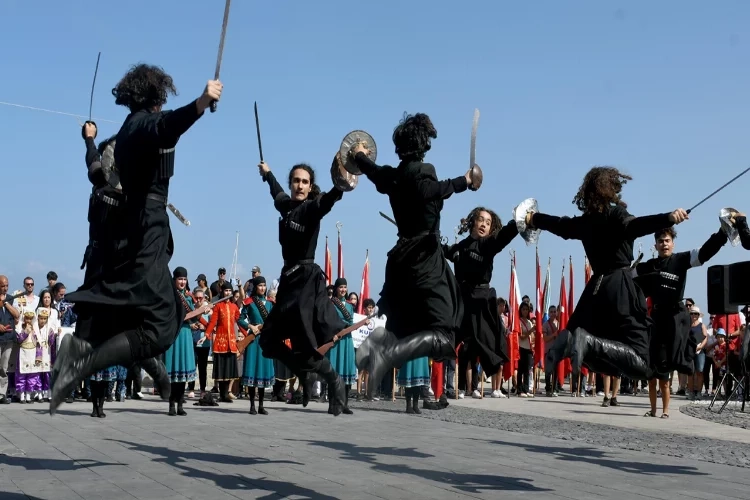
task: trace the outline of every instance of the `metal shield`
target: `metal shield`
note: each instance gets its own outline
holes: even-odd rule
[[[345,170],[354,175],[361,175],[362,173],[348,153],[357,144],[361,142],[368,148],[369,152],[368,157],[374,162],[377,158],[377,146],[372,136],[366,132],[361,130],[355,130],[346,135],[342,141],[339,152],[341,161]]]
[[[341,153],[337,153],[333,160],[331,168],[331,176],[334,186],[338,189],[344,192],[348,192],[354,190],[358,183],[358,177],[345,169],[341,161]]]
[[[471,188],[470,189],[474,191],[478,190],[481,186],[483,181],[483,172],[480,166],[476,164],[474,164],[470,171],[470,175],[472,182]]]
[[[541,229],[530,228],[526,225],[525,218],[528,212],[538,212],[538,203],[534,198],[530,198],[521,202],[513,211],[512,216],[516,223],[519,234],[528,245],[536,244],[541,233]]]
[[[731,221],[732,213],[739,212],[736,209],[728,207],[729,208],[721,208],[719,216],[722,231],[723,230],[732,246],[736,246],[740,244],[740,239],[739,232]]]

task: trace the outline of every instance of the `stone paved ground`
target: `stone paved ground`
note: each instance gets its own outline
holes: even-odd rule
[[[662,419],[649,419],[665,428],[656,431],[553,417],[565,404],[560,402],[500,400],[462,401],[443,412],[413,416],[402,414],[402,401],[356,404],[355,415],[335,417],[325,414],[326,405],[313,403],[307,408],[276,403],[269,405],[269,416],[248,416],[246,400],[211,408],[187,407],[187,417],[167,417],[165,404],[149,396],[145,401],[107,404],[107,419],[90,418],[87,403],[66,404],[56,417],[49,417],[46,404],[0,406],[0,499],[219,499],[280,498],[313,499],[398,499],[513,498],[556,499],[703,499],[750,498],[750,478],[745,469],[711,462],[699,453],[670,458],[658,449],[623,445],[625,435],[639,434],[641,442],[654,443],[651,433],[663,433],[658,442],[686,442],[685,434],[674,433]],[[708,428],[709,422],[684,416],[698,433]],[[746,457],[748,446],[734,441],[736,457]],[[712,438],[704,445],[720,448],[731,444]],[[599,411],[591,399],[591,417]],[[743,438],[749,431],[734,429]],[[494,409],[480,407],[494,403]]]

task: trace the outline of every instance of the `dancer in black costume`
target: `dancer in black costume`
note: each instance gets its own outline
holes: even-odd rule
[[[614,376],[624,375],[635,380],[651,379],[649,360],[649,341],[652,322],[648,316],[645,296],[633,280],[631,268],[633,257],[633,243],[635,239],[682,222],[689,217],[683,208],[670,213],[638,217],[629,214],[621,197],[622,186],[632,178],[611,167],[594,167],[587,173],[573,201],[584,215],[569,218],[529,212],[526,216],[526,222],[529,226],[548,231],[564,239],[576,239],[582,242],[594,274],[584,290],[568,323],[568,329],[561,332],[549,350],[545,362],[547,369],[552,371],[563,358],[570,357],[574,379],[578,377],[583,364],[596,373]]]
[[[408,360],[426,356],[438,361],[455,357],[455,337],[460,328],[464,313],[458,284],[443,254],[440,233],[440,214],[445,200],[455,193],[463,192],[472,185],[471,170],[459,177],[438,182],[435,166],[423,162],[425,155],[431,148],[431,139],[437,138],[437,132],[427,114],[419,113],[415,115],[406,115],[394,130],[393,137],[396,153],[401,161],[398,167],[378,166],[368,158],[365,145],[359,144],[350,150],[358,166],[380,193],[388,195],[398,230],[399,240],[389,253],[385,271],[385,280],[378,303],[379,313],[387,315],[386,328],[376,328],[357,350],[357,367],[370,373],[366,395],[371,398],[386,372]]]
[[[281,215],[279,223],[279,240],[284,260],[275,304],[265,321],[258,343],[265,357],[276,359],[281,362],[297,375],[303,390],[303,407],[309,403],[314,378],[311,374],[317,374],[332,388],[330,392],[335,400],[330,402],[332,415],[336,416],[348,410],[344,385],[327,358],[316,351],[318,347],[332,341],[334,335],[347,327],[339,317],[328,295],[323,271],[314,261],[321,221],[332,209],[334,204],[342,198],[343,192],[334,187],[322,195],[315,181],[315,173],[309,165],[301,164],[293,166],[289,174],[288,183],[292,196],[286,194],[266,163],[260,163],[259,168],[260,175],[269,185],[275,208]],[[284,343],[288,338],[292,343],[291,349]]]
[[[733,212],[731,219],[731,221],[739,232],[742,247],[747,250],[750,250],[750,228],[748,225],[747,219],[745,214],[740,212]]]
[[[652,301],[651,317],[653,326],[650,342],[651,349],[650,353],[653,376],[649,383],[649,394],[651,405],[650,416],[656,416],[656,387],[658,379],[662,396],[664,414],[668,415],[669,405],[669,384],[670,372],[674,370],[684,374],[693,375],[697,344],[691,333],[691,322],[688,310],[683,302],[683,298],[688,270],[702,265],[716,255],[727,242],[727,236],[721,229],[712,235],[700,248],[673,254],[674,243],[677,233],[673,228],[665,228],[654,233],[655,247],[658,252],[658,256],[635,266],[635,281],[643,291],[645,296],[650,297]]]
[[[85,269],[84,282],[77,292],[89,289],[99,278],[106,262],[115,258],[127,245],[127,235],[125,231],[124,206],[125,201],[114,164],[113,151],[116,143],[114,136],[102,141],[97,149],[94,140],[98,132],[94,123],[86,122],[82,131],[86,146],[86,162],[89,180],[92,184],[88,215],[89,227],[89,243],[86,248],[81,268]],[[80,306],[74,308],[76,328],[74,335],[90,345],[89,350],[103,342],[107,338],[92,336],[87,324],[93,320],[94,308]],[[157,388],[167,386],[169,381],[164,364],[160,359],[150,358],[140,364],[151,376]],[[95,412],[103,416],[103,404],[106,397],[106,383],[92,382],[92,400]],[[130,321],[128,317],[116,318],[117,310],[109,310],[103,307],[96,310],[98,316],[102,316],[104,321]]]
[[[454,263],[454,270],[461,289],[464,308],[463,320],[456,344],[464,343],[464,348],[459,351],[459,387],[465,381],[467,393],[470,387],[466,373],[469,364],[473,365],[478,356],[483,370],[486,374],[496,374],[503,363],[508,361],[507,344],[500,333],[503,328],[498,315],[496,290],[490,286],[493,269],[494,257],[512,241],[518,233],[514,219],[503,227],[500,219],[494,212],[483,207],[476,207],[461,222],[459,234],[470,233],[465,239],[451,246],[444,245],[445,256]]]
[[[126,198],[124,214],[127,247],[115,258],[107,262],[101,275],[90,288],[72,293],[67,297],[80,309],[111,308],[117,311],[115,320],[87,313],[92,319],[78,326],[80,337],[65,336],[52,375],[53,386],[50,409],[52,415],[76,382],[103,368],[114,365],[130,366],[162,354],[174,341],[186,313],[173,286],[169,264],[174,249],[166,206],[170,179],[174,173],[175,147],[180,138],[203,114],[206,108],[221,97],[222,85],[219,81],[209,81],[200,97],[187,105],[172,111],[161,111],[169,93],[177,94],[172,79],[159,67],[140,64],[131,68],[112,91],[116,104],[127,106],[130,112],[116,137],[115,162],[119,171],[123,194]],[[82,338],[107,338],[91,351],[92,346]],[[168,387],[159,388],[162,399],[170,396]],[[123,324],[118,318],[129,318]]]

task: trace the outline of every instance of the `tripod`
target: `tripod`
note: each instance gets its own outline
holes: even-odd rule
[[[739,381],[730,370],[729,361],[730,355],[728,341],[727,342],[726,367],[725,372],[719,384],[719,389],[714,394],[708,407],[709,410],[712,410],[720,391],[729,376],[733,382],[733,389],[727,397],[720,408],[717,413],[721,414],[729,403],[735,396],[740,388],[743,388],[742,395],[742,400],[741,411],[744,412],[745,402],[748,395],[748,374],[743,367],[743,371],[742,382]],[[724,313],[725,320],[725,324],[727,331],[729,328],[729,315]],[[742,355],[740,361],[744,367]]]

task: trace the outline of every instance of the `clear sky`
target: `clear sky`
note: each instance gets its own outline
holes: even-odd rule
[[[537,198],[542,212],[576,215],[571,201],[584,174],[592,165],[615,165],[635,177],[623,192],[633,214],[642,215],[689,207],[748,166],[750,71],[750,4],[741,1],[581,2],[470,2],[382,0],[378,2],[233,2],[221,74],[225,89],[218,113],[205,115],[179,142],[170,199],[193,223],[187,228],[172,218],[176,251],[171,265],[187,267],[191,282],[201,271],[214,280],[218,266],[231,267],[236,231],[240,231],[239,260],[243,280],[257,264],[269,280],[278,276],[282,262],[271,198],[257,171],[258,154],[253,119],[253,101],[259,102],[265,160],[282,179],[292,164],[306,161],[316,167],[322,189],[331,187],[328,169],[343,136],[352,129],[367,129],[379,143],[378,163],[396,163],[390,134],[404,111],[429,113],[439,132],[428,158],[442,178],[461,176],[467,169],[473,108],[481,109],[476,158],[486,174],[483,189],[455,196],[446,202],[441,230],[453,240],[453,229],[474,205],[491,206],[506,222],[515,206],[528,196]],[[214,72],[224,1],[180,0],[113,2],[21,2],[0,2],[1,101],[86,115],[97,52],[102,53],[93,106],[102,139],[116,133],[127,109],[115,106],[110,90],[132,63],[145,62],[161,65],[173,76],[180,93],[167,107],[183,105],[198,96]],[[84,147],[77,118],[0,105],[0,157],[5,215],[1,272],[9,276],[12,290],[21,288],[24,275],[34,276],[40,290],[47,270],[56,270],[70,290],[79,284],[84,273],[78,269],[87,239],[88,184],[84,162]],[[346,277],[357,292],[366,250],[370,251],[372,295],[378,296],[386,255],[396,240],[396,231],[377,211],[391,212],[387,201],[364,177],[323,222],[317,257],[322,266],[325,238],[328,234],[336,270],[336,221],[342,222]],[[689,221],[678,227],[677,250],[696,248],[719,227],[718,210],[729,205],[749,211],[750,174],[696,210]],[[557,298],[562,261],[572,254],[576,273],[576,295],[584,289],[582,245],[542,233],[538,248],[544,264],[552,258],[553,296]],[[521,291],[534,297],[534,248],[514,239]],[[505,251],[496,258],[493,284],[501,296],[508,296],[509,256]],[[686,294],[705,307],[705,268],[690,272]],[[743,249],[726,246],[712,263],[729,263],[750,258]],[[654,239],[641,239],[647,258]]]

